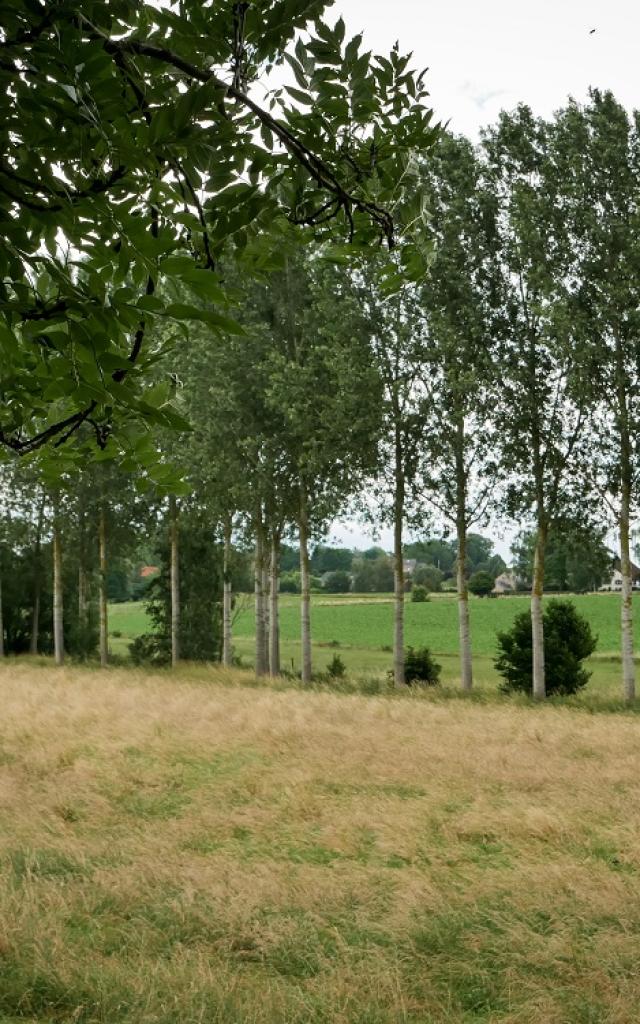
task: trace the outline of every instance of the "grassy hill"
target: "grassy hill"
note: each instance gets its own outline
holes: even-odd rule
[[[88,671],[10,663],[0,668],[3,708],[0,756],[0,1021],[60,1024],[349,1024],[630,1024],[640,1003],[640,825],[636,719],[629,715],[595,715],[569,708],[439,701],[430,696],[373,698],[255,688],[249,676],[194,669],[152,676],[132,670]]]

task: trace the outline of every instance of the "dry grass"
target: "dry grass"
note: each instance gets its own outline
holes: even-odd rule
[[[87,1024],[366,1024],[492,1022],[523,1024],[632,1024],[640,1006],[640,876],[638,726],[635,718],[570,709],[304,693],[234,686],[232,677],[211,673],[208,681],[124,671],[96,672],[9,665],[0,670],[0,1021],[48,1021]]]

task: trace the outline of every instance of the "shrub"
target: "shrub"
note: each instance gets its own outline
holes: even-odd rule
[[[280,593],[289,593],[300,594],[300,574],[297,572],[288,573],[282,574],[280,581]]]
[[[330,593],[348,593],[351,587],[351,577],[348,571],[342,570],[334,570],[327,573],[324,579],[324,589]]]
[[[427,602],[430,600],[428,591],[426,587],[421,585],[414,585],[411,592],[411,600],[415,603],[422,603]]]
[[[338,654],[335,654],[332,659],[327,668],[327,673],[330,679],[340,679],[344,677],[346,672],[346,665]]]
[[[468,582],[468,590],[474,595],[482,597],[487,596],[492,593],[495,583],[493,576],[490,572],[483,570],[479,570],[472,575]]]
[[[444,575],[442,571],[435,566],[431,565],[421,565],[416,568],[413,574],[413,583],[425,587],[430,592],[441,592]]]
[[[436,685],[439,681],[441,667],[434,659],[429,649],[425,647],[417,649],[409,647],[405,654],[404,666],[405,670],[405,684],[410,685],[416,683],[427,685]]]
[[[545,667],[547,691],[549,695],[569,695],[577,692],[585,686],[591,676],[580,663],[592,654],[597,645],[597,639],[593,635],[588,621],[578,613],[571,601],[553,599],[548,602],[543,615],[545,650]],[[499,657],[495,660],[495,667],[505,680],[501,687],[504,692],[532,692],[532,629],[529,611],[517,615],[511,630],[498,634]]]

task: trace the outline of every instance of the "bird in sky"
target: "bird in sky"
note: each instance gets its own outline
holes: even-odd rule
[[[594,29],[591,29],[589,34],[592,35],[596,33],[596,28],[592,28]]]

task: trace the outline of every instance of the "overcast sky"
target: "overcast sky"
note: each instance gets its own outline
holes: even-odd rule
[[[511,109],[519,102],[527,102],[538,115],[549,115],[570,97],[585,100],[590,85],[612,90],[629,109],[640,106],[640,77],[638,73],[638,48],[640,44],[640,0],[528,0],[438,0],[337,0],[327,20],[342,13],[350,35],[363,30],[368,48],[386,54],[397,38],[403,52],[413,51],[417,68],[429,67],[427,81],[436,117],[457,132],[477,138],[480,128],[494,121],[501,109]],[[365,547],[372,542],[370,535],[354,522],[333,527],[332,538],[349,546]],[[508,561],[511,529],[501,538],[496,537],[498,550]],[[392,542],[390,531],[381,532],[381,545],[390,549]]]

